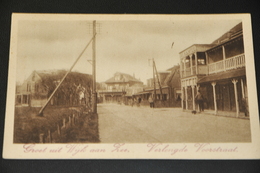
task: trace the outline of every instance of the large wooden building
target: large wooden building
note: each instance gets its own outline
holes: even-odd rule
[[[131,99],[132,95],[138,92],[143,91],[143,82],[128,74],[123,73],[119,72],[116,72],[113,77],[112,77],[106,81],[104,83],[103,89],[100,89],[98,92],[99,102],[105,102],[103,103],[111,102],[115,102],[128,104],[129,99]]]
[[[66,73],[66,70],[58,70],[48,71],[42,70],[44,71],[33,71],[29,77],[19,86],[17,86],[16,91],[16,106],[23,106],[40,107],[44,105],[47,100]],[[53,98],[50,103],[52,105],[77,105],[83,103],[89,103],[90,99],[92,83],[92,77],[91,75],[75,72],[70,72],[60,87],[55,94]]]
[[[242,23],[240,23],[234,27],[210,44],[195,44],[180,52],[181,75],[182,103],[182,108],[188,110],[196,110],[195,96],[198,90],[200,90],[204,97],[204,105],[206,109],[214,110],[216,115],[220,111],[227,111],[234,112],[238,117],[240,112],[247,112],[247,87],[245,66],[246,60],[244,52],[244,44]]]
[[[153,78],[147,80],[147,87],[145,87],[143,91],[135,94],[133,95],[142,98],[142,105],[149,105],[149,104],[148,100],[150,96],[156,94],[155,101],[155,107],[181,107],[181,95],[180,74],[180,67],[181,66],[177,65],[165,71],[162,71],[158,72],[158,78],[155,79],[155,82]]]

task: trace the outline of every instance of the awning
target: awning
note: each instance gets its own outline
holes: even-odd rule
[[[238,68],[240,69],[230,70],[223,72],[218,73],[209,75],[202,78],[197,82],[199,84],[209,82],[216,81],[225,80],[237,77],[245,76],[246,75],[245,70],[245,68]]]
[[[151,93],[148,91],[143,91],[145,92],[139,92],[132,95],[138,95],[147,94]]]

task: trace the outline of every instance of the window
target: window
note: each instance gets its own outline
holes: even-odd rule
[[[35,84],[35,91],[38,92],[38,84]]]
[[[205,59],[198,59],[198,65],[205,65],[206,63],[205,64]]]
[[[28,82],[27,85],[27,91],[31,92],[29,91],[31,91],[31,86]]]

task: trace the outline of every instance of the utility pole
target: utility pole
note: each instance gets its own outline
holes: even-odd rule
[[[92,91],[92,111],[93,113],[97,113],[97,101],[96,84],[96,22],[94,19],[93,24],[93,33],[92,50],[92,71],[93,83],[92,88],[93,86]]]
[[[155,102],[157,98],[156,97],[156,89],[155,76],[155,63],[153,58],[153,75],[154,89],[154,102]]]
[[[154,61],[154,68],[156,72],[157,79],[160,91],[161,97],[161,101],[162,99],[162,89],[159,78],[157,69]]]
[[[38,114],[38,116],[43,116],[43,112],[46,107],[51,100],[54,95],[61,85],[67,76],[71,71],[78,61],[88,47],[92,41],[93,39],[94,41],[95,36],[96,35],[94,35],[83,50],[82,51],[71,67],[67,72],[59,83],[58,85],[52,93],[44,105],[40,110]]]

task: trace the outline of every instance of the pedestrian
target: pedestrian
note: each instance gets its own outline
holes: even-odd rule
[[[137,99],[138,103],[138,108],[140,105],[141,101],[141,97],[138,97],[138,101]]]
[[[150,108],[154,108],[154,100],[152,95],[151,94],[148,100],[150,104]]]
[[[244,113],[244,114],[246,117],[249,116],[249,113],[246,99],[244,97],[242,100],[242,109]]]
[[[131,101],[131,105],[133,108],[134,102],[134,97],[132,95]]]
[[[200,92],[200,90],[198,90],[196,97],[195,95],[195,100],[198,105],[199,105],[199,112],[205,111],[204,110],[204,100],[203,96]]]

